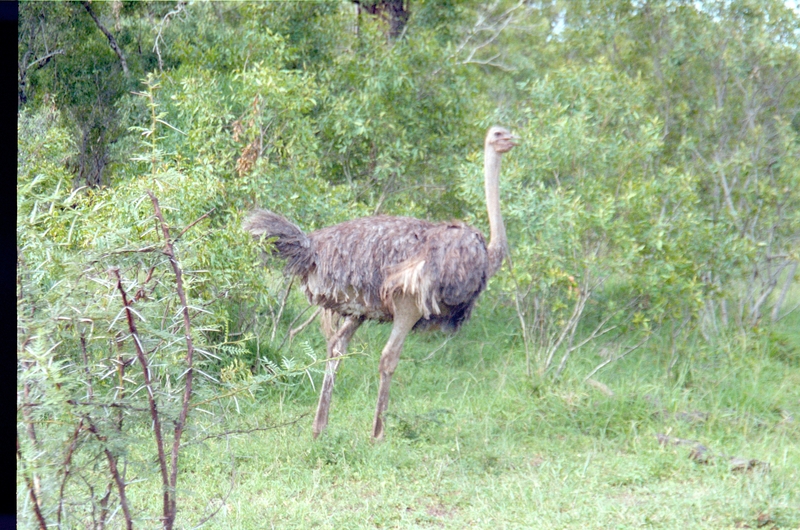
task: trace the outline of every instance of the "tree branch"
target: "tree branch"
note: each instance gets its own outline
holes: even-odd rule
[[[279,351],[288,340],[293,340],[296,335],[303,331],[306,327],[312,323],[322,310],[322,308],[317,308],[309,318],[302,323],[296,328],[291,328],[294,324],[311,306],[309,305],[300,313],[295,318],[289,325],[290,330],[285,336],[278,348]]]
[[[130,332],[135,348],[137,358],[142,369],[145,387],[147,391],[149,406],[157,447],[159,464],[162,478],[163,498],[165,513],[168,509],[170,498],[166,458],[163,441],[161,423],[153,390],[148,361],[140,340],[134,319],[134,315],[122,283],[120,274],[118,269],[113,269],[112,273],[117,277],[117,288],[121,294]]]
[[[281,318],[286,305],[289,293],[293,283],[294,278],[293,277],[289,279],[284,295],[281,300],[277,316],[273,320],[273,325],[270,340],[271,343],[274,342],[278,324]]]
[[[180,239],[181,236],[198,223],[204,219],[209,217],[211,213],[213,213],[216,208],[213,208],[207,212],[185,227],[178,235],[175,239]]]
[[[32,482],[29,476],[25,475],[24,479],[32,502],[34,511],[41,530],[47,530],[47,524],[40,509],[40,502],[37,496]],[[17,457],[20,463],[24,466],[25,461],[22,457],[19,441],[19,437],[17,435],[16,442],[16,447]]]
[[[293,420],[278,424],[262,427],[256,427],[248,429],[238,429],[215,434],[211,434],[192,441],[191,445],[199,444],[211,439],[216,439],[238,434],[249,434],[256,432],[268,431],[297,424],[301,420],[309,415],[309,413],[303,413]]]
[[[110,46],[120,60],[125,76],[129,75],[127,63],[121,49],[113,35],[101,23],[95,14],[91,7],[91,3],[87,0],[83,0],[82,4],[97,26],[104,34],[107,38]]]
[[[458,57],[479,34],[489,32],[489,36],[469,50],[467,57],[462,60],[456,60],[456,64],[466,65],[471,64],[490,66],[506,71],[514,71],[514,68],[494,61],[502,54],[497,54],[488,59],[476,59],[475,55],[481,50],[495,43],[498,38],[515,19],[515,11],[524,6],[525,0],[521,0],[497,16],[492,16],[491,12],[497,7],[497,2],[487,8],[485,13],[480,13],[475,23],[461,42],[445,60],[445,64],[449,61]],[[443,66],[434,71],[432,75],[436,75],[442,70]]]
[[[779,295],[778,299],[775,303],[772,310],[771,316],[772,322],[777,322],[779,319],[780,311],[790,287],[798,265],[798,261],[793,261],[785,279],[784,284]]]
[[[33,447],[36,451],[40,450],[39,444],[34,425],[34,421],[29,408],[22,407],[22,415],[26,425],[26,431]],[[33,470],[31,474],[32,486],[31,494],[33,498],[37,499],[37,502],[41,502],[41,484],[38,474]],[[25,402],[30,401],[30,384],[27,380],[23,386],[23,398]],[[22,366],[26,369],[30,367],[30,363],[23,361]],[[37,510],[41,509],[41,505],[37,505]]]
[[[58,49],[49,53],[44,56],[33,61],[27,65],[26,70],[28,70],[34,67],[39,69],[45,66],[54,56],[59,55],[64,55],[65,53],[63,49]]]
[[[119,472],[115,456],[106,445],[107,437],[100,434],[96,427],[91,421],[87,415],[85,418],[89,424],[88,428],[104,446],[103,449],[107,459],[111,473],[117,485],[120,497],[120,503],[124,513],[127,530],[133,530],[132,520],[127,500],[124,480]]]
[[[61,521],[63,509],[64,493],[67,481],[70,476],[72,457],[78,444],[78,439],[83,427],[84,420],[81,419],[74,432],[62,467],[64,471],[64,475],[62,479],[59,491],[59,497],[57,513],[57,524],[60,529],[61,526]]]
[[[159,26],[158,32],[155,39],[153,50],[156,54],[158,59],[159,71],[163,71],[163,64],[159,45],[159,41],[163,41],[162,34],[163,30],[169,22],[170,18],[177,15],[185,8],[187,1],[185,0],[179,0],[175,8],[167,13],[163,18]]]
[[[590,379],[593,375],[606,366],[611,363],[621,359],[626,356],[640,347],[650,339],[650,335],[646,335],[640,342],[631,347],[621,354],[615,357],[611,357],[597,366],[584,378],[584,383]]]
[[[171,467],[169,481],[170,498],[168,514],[165,510],[165,528],[172,528],[176,512],[177,503],[176,492],[178,468],[178,460],[181,436],[186,423],[191,397],[194,371],[193,366],[194,348],[191,333],[191,323],[189,311],[189,307],[183,285],[181,268],[175,256],[173,241],[170,237],[168,226],[161,211],[159,203],[153,192],[148,190],[147,192],[153,204],[156,218],[159,220],[164,238],[164,252],[169,258],[176,280],[175,288],[180,302],[187,351],[186,356],[186,372],[183,399],[178,421],[175,423],[174,436],[171,455]],[[209,214],[205,214],[187,227],[182,233]]]

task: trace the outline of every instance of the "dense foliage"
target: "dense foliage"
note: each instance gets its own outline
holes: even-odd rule
[[[504,160],[500,196],[512,248],[510,261],[491,283],[487,299],[514,309],[529,376],[551,383],[569,369],[568,360],[588,344],[609,349],[611,361],[634,351],[655,334],[664,333],[670,346],[643,352],[671,370],[679,360],[679,342],[697,331],[710,343],[731,327],[755,333],[787,313],[800,243],[800,16],[779,0],[715,2],[661,1],[441,2],[410,0],[395,20],[391,2],[115,2],[19,3],[18,231],[18,445],[21,513],[35,525],[64,520],[71,526],[103,526],[114,510],[126,508],[124,483],[163,472],[164,526],[174,524],[176,492],[164,469],[177,465],[182,429],[195,436],[185,414],[210,413],[268,385],[304,384],[318,369],[318,356],[308,342],[287,354],[288,332],[312,314],[292,287],[240,229],[242,217],[255,205],[282,212],[308,230],[376,212],[440,219],[462,218],[486,230],[481,164],[482,134],[494,122],[518,132],[523,143]],[[157,459],[131,450],[137,442],[171,447],[173,432],[176,451]],[[134,513],[127,520],[152,527],[159,515]],[[162,421],[154,439],[151,422]]]

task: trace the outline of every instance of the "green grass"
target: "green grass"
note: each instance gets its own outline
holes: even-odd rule
[[[800,524],[800,338],[792,330],[797,321],[758,335],[734,334],[716,344],[688,343],[672,379],[665,377],[669,355],[656,341],[594,376],[615,392],[612,397],[580,381],[600,358],[588,351],[575,358],[566,378],[557,385],[533,385],[525,375],[524,357],[511,317],[485,310],[429,359],[425,359],[445,338],[439,334],[411,336],[393,381],[386,441],[374,444],[369,436],[377,390],[377,355],[388,334],[389,326],[365,325],[357,334],[337,379],[328,430],[315,442],[310,436],[317,395],[307,380],[294,388],[267,388],[252,401],[223,401],[214,417],[194,411],[195,436],[295,422],[278,428],[212,438],[184,448],[181,467],[178,527],[190,528],[214,510],[219,510],[203,528],[638,528],[757,528],[798,528]],[[690,447],[658,445],[657,433],[699,441],[715,454],[750,458],[769,463],[769,468],[736,473],[722,456],[703,465],[689,458]],[[160,499],[157,472],[150,481],[130,484],[129,493],[138,513],[158,514]],[[319,352],[325,351],[315,329],[304,333]],[[137,527],[157,527],[158,521],[139,518]]]

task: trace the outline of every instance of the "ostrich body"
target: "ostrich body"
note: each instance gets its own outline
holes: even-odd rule
[[[500,267],[507,252],[507,241],[499,206],[498,180],[501,156],[514,146],[515,137],[503,127],[491,127],[486,137],[484,166],[486,199],[491,232],[489,245],[479,231],[459,221],[436,223],[408,217],[378,216],[355,219],[306,234],[298,227],[280,215],[264,210],[253,210],[244,225],[253,236],[270,238],[281,257],[287,260],[286,271],[300,279],[310,302],[343,317],[344,321],[335,332],[328,334],[327,351],[328,360],[313,429],[314,438],[326,427],[333,385],[340,358],[346,351],[350,339],[365,319],[393,322],[392,332],[380,358],[380,386],[373,426],[373,437],[383,438],[383,414],[387,407],[391,378],[396,368],[405,338],[411,329],[434,328],[456,330],[468,319],[478,296],[484,289],[488,280]]]

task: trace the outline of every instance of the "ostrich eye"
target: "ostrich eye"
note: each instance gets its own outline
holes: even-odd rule
[[[498,131],[499,132],[495,132],[495,136],[498,137],[499,137],[503,134],[502,133]]]

